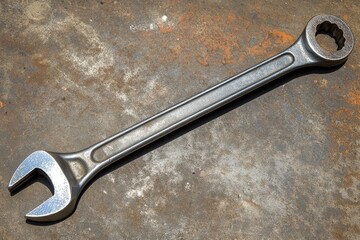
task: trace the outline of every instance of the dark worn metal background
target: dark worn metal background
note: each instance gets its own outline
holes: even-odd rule
[[[256,63],[289,46],[302,31],[307,21],[315,14],[326,13],[343,17],[359,39],[360,1],[224,1],[220,0],[198,1],[49,1],[0,1],[0,238],[7,239],[89,239],[259,239],[264,238],[289,239],[360,239],[360,107],[359,66],[360,52],[357,44],[347,63],[335,71],[324,71],[313,69],[292,74],[177,132],[126,159],[127,165],[119,164],[107,170],[85,190],[73,215],[61,222],[51,225],[34,225],[26,223],[22,216],[51,195],[40,179],[12,197],[6,187],[14,170],[27,155],[38,149],[62,152],[79,150],[216,83]]]

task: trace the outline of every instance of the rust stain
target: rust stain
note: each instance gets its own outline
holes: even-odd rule
[[[348,157],[350,154],[354,154],[354,150],[355,144],[353,139],[356,139],[358,134],[356,130],[360,121],[360,115],[358,110],[349,109],[345,108],[340,108],[332,114],[332,118],[330,128],[330,132],[333,145],[332,149],[334,149],[333,154],[337,156],[336,158],[340,157],[340,156],[344,157]]]
[[[187,23],[191,21],[192,21],[193,17],[193,13],[189,12],[187,13],[186,13],[182,15],[181,14],[178,18],[178,25],[182,26],[183,25],[187,26],[186,25]]]
[[[40,70],[45,70],[50,63],[49,59],[48,59],[41,54],[37,53],[38,54],[34,54],[31,58],[31,61],[32,65]]]
[[[353,235],[356,234],[360,234],[360,227],[357,225],[346,225],[346,227],[335,226],[333,231],[335,239],[339,239],[340,240],[345,239],[349,239],[347,234],[345,233],[349,232]]]
[[[349,167],[350,166],[354,166],[358,160],[357,153],[358,145],[356,140],[359,139],[359,130],[360,114],[357,95],[359,93],[358,82],[355,78],[355,80],[345,82],[346,86],[341,87],[333,87],[334,94],[344,96],[344,99],[349,105],[334,110],[331,115],[331,121],[328,127],[330,145],[329,147],[330,151],[329,155],[331,160],[329,164],[332,167],[341,166],[342,170],[344,165],[347,166],[341,174],[340,181],[335,194],[335,202],[336,208],[340,209],[344,219],[351,219],[352,212],[359,207],[359,200],[354,196],[346,196],[347,192],[355,188],[357,183],[360,179],[360,172],[358,169]],[[359,233],[359,227],[351,224],[347,224],[346,227],[334,226],[333,235],[335,238],[342,239],[346,238],[348,233]],[[344,95],[341,89],[349,89],[348,93]]]
[[[6,106],[4,102],[0,101],[0,109]]]
[[[229,13],[227,17],[227,21],[229,22],[233,22],[237,19],[236,18],[235,14],[231,13]]]
[[[275,39],[278,43],[283,44],[293,43],[295,41],[295,37],[287,33],[277,29],[275,29],[269,33],[272,34],[273,34]]]
[[[359,80],[355,81],[352,82],[354,83],[350,86],[350,90],[347,96],[347,102],[353,105],[360,106],[360,87]]]
[[[213,19],[212,19],[215,23],[218,22],[222,22],[222,20],[223,20],[221,16],[213,16]]]
[[[345,188],[349,188],[353,186],[353,178],[354,178],[360,181],[360,171],[352,173],[350,173],[344,176],[343,179],[342,184],[343,182],[343,187]]]
[[[341,108],[335,111],[332,115],[332,120],[330,134],[331,132],[331,138],[334,145],[332,149],[336,149],[334,152],[335,155],[339,155],[343,157],[348,157],[355,160],[356,148],[356,141],[353,140],[359,138],[358,130],[360,119],[360,98],[359,81],[354,79],[348,86],[349,91],[345,97],[346,102],[356,107],[348,108]]]
[[[342,19],[346,21],[350,20],[349,19],[349,15],[345,14],[346,15],[342,15]]]
[[[169,48],[172,54],[175,54],[173,55],[178,56],[182,51],[182,49],[180,45],[176,45],[172,46],[169,46]]]
[[[224,64],[231,63],[235,63],[232,52],[232,46],[230,46],[228,45],[224,47],[223,52],[223,58],[222,63]]]
[[[153,32],[149,31],[150,32],[145,31],[143,32],[141,32],[142,39],[143,37],[145,40],[152,41],[150,39],[154,36]]]
[[[288,45],[292,44],[295,40],[295,37],[290,34],[277,29],[272,29],[274,30],[269,31],[266,36],[264,40],[260,43],[251,47],[247,47],[246,49],[248,53],[252,56],[264,55],[269,56],[275,54],[275,48],[274,50],[275,45]]]
[[[246,56],[243,52],[241,55],[240,53],[239,59],[239,63],[245,62],[244,61],[246,58]]]
[[[351,105],[356,105],[360,106],[360,91],[358,90],[354,90],[356,91],[350,92],[349,91],[348,98],[349,103],[353,104]]]
[[[209,66],[208,57],[209,56],[202,57],[204,56],[197,55],[196,58],[197,62],[204,66]]]
[[[168,50],[166,55],[158,58],[162,61],[166,62],[175,60],[188,65],[192,58],[203,66],[223,64],[240,64],[246,59],[246,54],[243,54],[244,50],[242,37],[251,25],[248,19],[236,16],[232,13],[224,16],[216,14],[211,14],[202,15],[191,12],[187,12],[177,17],[177,24],[171,22],[164,22],[160,18],[157,23],[160,33],[172,33],[176,41],[169,42],[167,41],[160,41],[153,32],[146,32],[142,33],[142,38],[151,44],[157,44]],[[183,39],[195,39],[195,41],[189,41]]]
[[[173,25],[165,24],[161,22],[158,22],[157,24],[159,28],[159,31],[162,33],[170,33],[174,31],[174,27]]]
[[[30,60],[31,65],[37,70],[34,71],[29,73],[26,80],[28,84],[37,84],[44,85],[42,84],[48,83],[49,78],[50,79],[49,75],[50,59],[46,58],[44,54],[40,53],[36,53],[31,55]]]
[[[234,52],[240,49],[239,42],[240,31],[236,25],[226,24],[227,18],[225,19],[218,16],[213,16],[202,16],[201,20],[203,27],[198,35],[200,44],[204,46],[207,50],[205,56],[201,57],[197,57],[197,61],[201,64],[206,66],[213,62],[216,63],[219,61],[214,61],[217,52],[221,52],[222,56],[221,63],[224,64],[233,64],[238,62],[239,58],[234,56]],[[227,25],[227,30],[222,26]]]

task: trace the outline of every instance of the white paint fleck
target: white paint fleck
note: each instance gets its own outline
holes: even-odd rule
[[[123,78],[125,83],[129,82],[130,80],[136,76],[141,72],[141,68],[140,67],[136,67],[133,69],[127,67],[123,70],[124,72],[124,78]]]
[[[121,92],[114,92],[116,98],[122,100],[123,102],[127,102],[128,101],[128,97],[125,93]]]
[[[115,183],[115,179],[116,181],[115,176],[115,175],[111,173],[107,174],[108,181],[109,180],[111,183]]]
[[[145,178],[141,177],[140,176],[137,180],[133,179],[133,185],[132,189],[127,192],[126,195],[129,198],[133,198],[131,199],[137,198],[144,197],[144,193],[149,190],[153,189],[154,185],[154,183],[151,179],[150,176],[146,176]]]
[[[131,29],[129,30],[135,33],[136,32],[147,32],[151,31],[158,30],[158,26],[154,22],[150,22],[150,23],[131,24],[129,28]]]
[[[163,23],[167,22],[168,18],[166,15],[163,15],[161,18],[162,22],[165,22]]]
[[[137,113],[132,109],[130,108],[128,108],[123,111],[123,112],[128,115],[137,119],[138,117]]]
[[[192,186],[191,185],[188,181],[185,185],[185,189],[186,191],[190,191]]]

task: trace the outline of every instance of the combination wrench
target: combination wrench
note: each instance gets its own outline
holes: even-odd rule
[[[118,160],[188,123],[234,100],[255,89],[297,69],[312,66],[331,67],[344,63],[354,47],[354,37],[349,27],[339,18],[329,15],[318,15],[311,19],[300,36],[292,46],[280,53],[256,65],[245,71],[227,79],[167,109],[81,151],[72,153],[57,153],[45,151],[37,151],[28,156],[19,166],[14,173],[9,183],[8,190],[12,191],[24,182],[35,173],[43,174],[53,186],[54,195],[24,216],[29,220],[42,222],[60,220],[70,215],[74,210],[81,192],[86,184],[101,170]],[[338,46],[337,50],[333,52],[322,49],[316,40],[316,34],[325,33],[334,38]]]

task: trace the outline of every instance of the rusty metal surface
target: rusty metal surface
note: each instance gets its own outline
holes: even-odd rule
[[[360,163],[359,159],[360,123],[359,51],[357,45],[346,64],[336,71],[311,71],[285,77],[276,84],[266,87],[207,117],[138,153],[129,157],[125,165],[120,164],[106,171],[86,189],[74,214],[63,221],[52,225],[34,225],[26,223],[22,215],[52,195],[40,180],[13,196],[7,192],[8,181],[19,163],[31,152],[41,149],[62,152],[69,152],[81,149],[234,74],[287,47],[302,30],[308,20],[317,13],[327,13],[342,17],[354,31],[355,37],[359,36],[360,4],[356,1],[311,1],[303,3],[275,1],[256,4],[252,1],[229,1],[213,0],[208,2],[196,1],[104,1],[100,2],[74,1],[1,1],[0,6],[0,215],[0,237],[10,239],[36,239],[40,238],[81,239],[96,238],[119,239],[242,239],[277,238],[358,239],[360,235]]]

